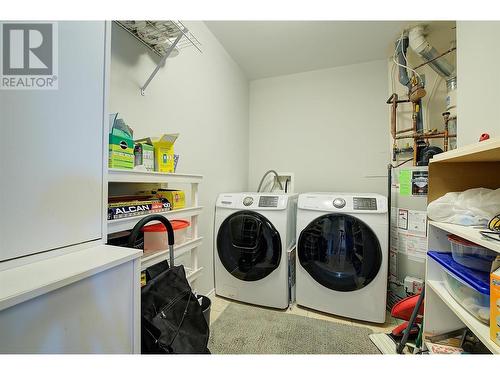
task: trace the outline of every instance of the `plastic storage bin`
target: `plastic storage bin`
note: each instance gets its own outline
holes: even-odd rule
[[[442,279],[447,290],[454,299],[463,307],[484,324],[489,324],[490,308],[489,272],[480,272],[464,266],[454,261],[451,253],[441,253],[433,251],[428,251],[428,255],[442,266]]]
[[[165,226],[161,223],[156,224],[148,225],[141,229],[144,233],[144,253],[168,249],[168,244]],[[171,220],[170,222],[174,231],[174,241],[176,246],[185,242],[187,238],[187,231],[190,225],[190,222],[186,220]]]
[[[171,220],[171,223],[173,227],[174,231],[174,236],[175,244],[180,244],[184,243],[188,239],[187,235],[188,229],[190,225],[190,222],[186,220]]]
[[[483,272],[490,272],[491,265],[496,256],[496,253],[488,249],[464,239],[458,236],[450,234],[448,235],[448,239],[451,245],[451,252],[454,261],[469,268]]]

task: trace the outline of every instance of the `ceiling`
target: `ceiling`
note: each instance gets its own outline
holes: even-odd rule
[[[241,67],[250,80],[351,64],[387,58],[391,52],[392,41],[396,39],[404,27],[408,26],[409,21],[205,21],[208,27],[232,57]]]

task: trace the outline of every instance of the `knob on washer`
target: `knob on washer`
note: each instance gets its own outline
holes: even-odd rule
[[[253,201],[253,198],[251,197],[245,197],[243,201],[243,205],[245,206],[249,206],[252,205]]]
[[[337,208],[343,208],[346,204],[346,203],[345,199],[341,198],[337,198],[333,200],[333,206]]]

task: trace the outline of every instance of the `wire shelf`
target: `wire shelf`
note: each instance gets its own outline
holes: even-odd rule
[[[190,47],[195,47],[201,53],[201,44],[197,38],[187,29],[181,21],[163,20],[165,21],[113,21],[119,26],[130,34],[142,44],[150,51],[160,57],[164,57],[169,46],[182,34],[184,34],[177,43],[169,57],[174,57],[178,55],[180,50]]]

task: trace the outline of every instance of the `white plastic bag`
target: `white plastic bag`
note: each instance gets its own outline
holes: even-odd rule
[[[460,192],[450,192],[428,204],[428,216],[431,220],[469,226],[476,225],[487,225],[488,221],[494,216],[500,213],[500,188],[495,190],[483,188],[475,188]]]

